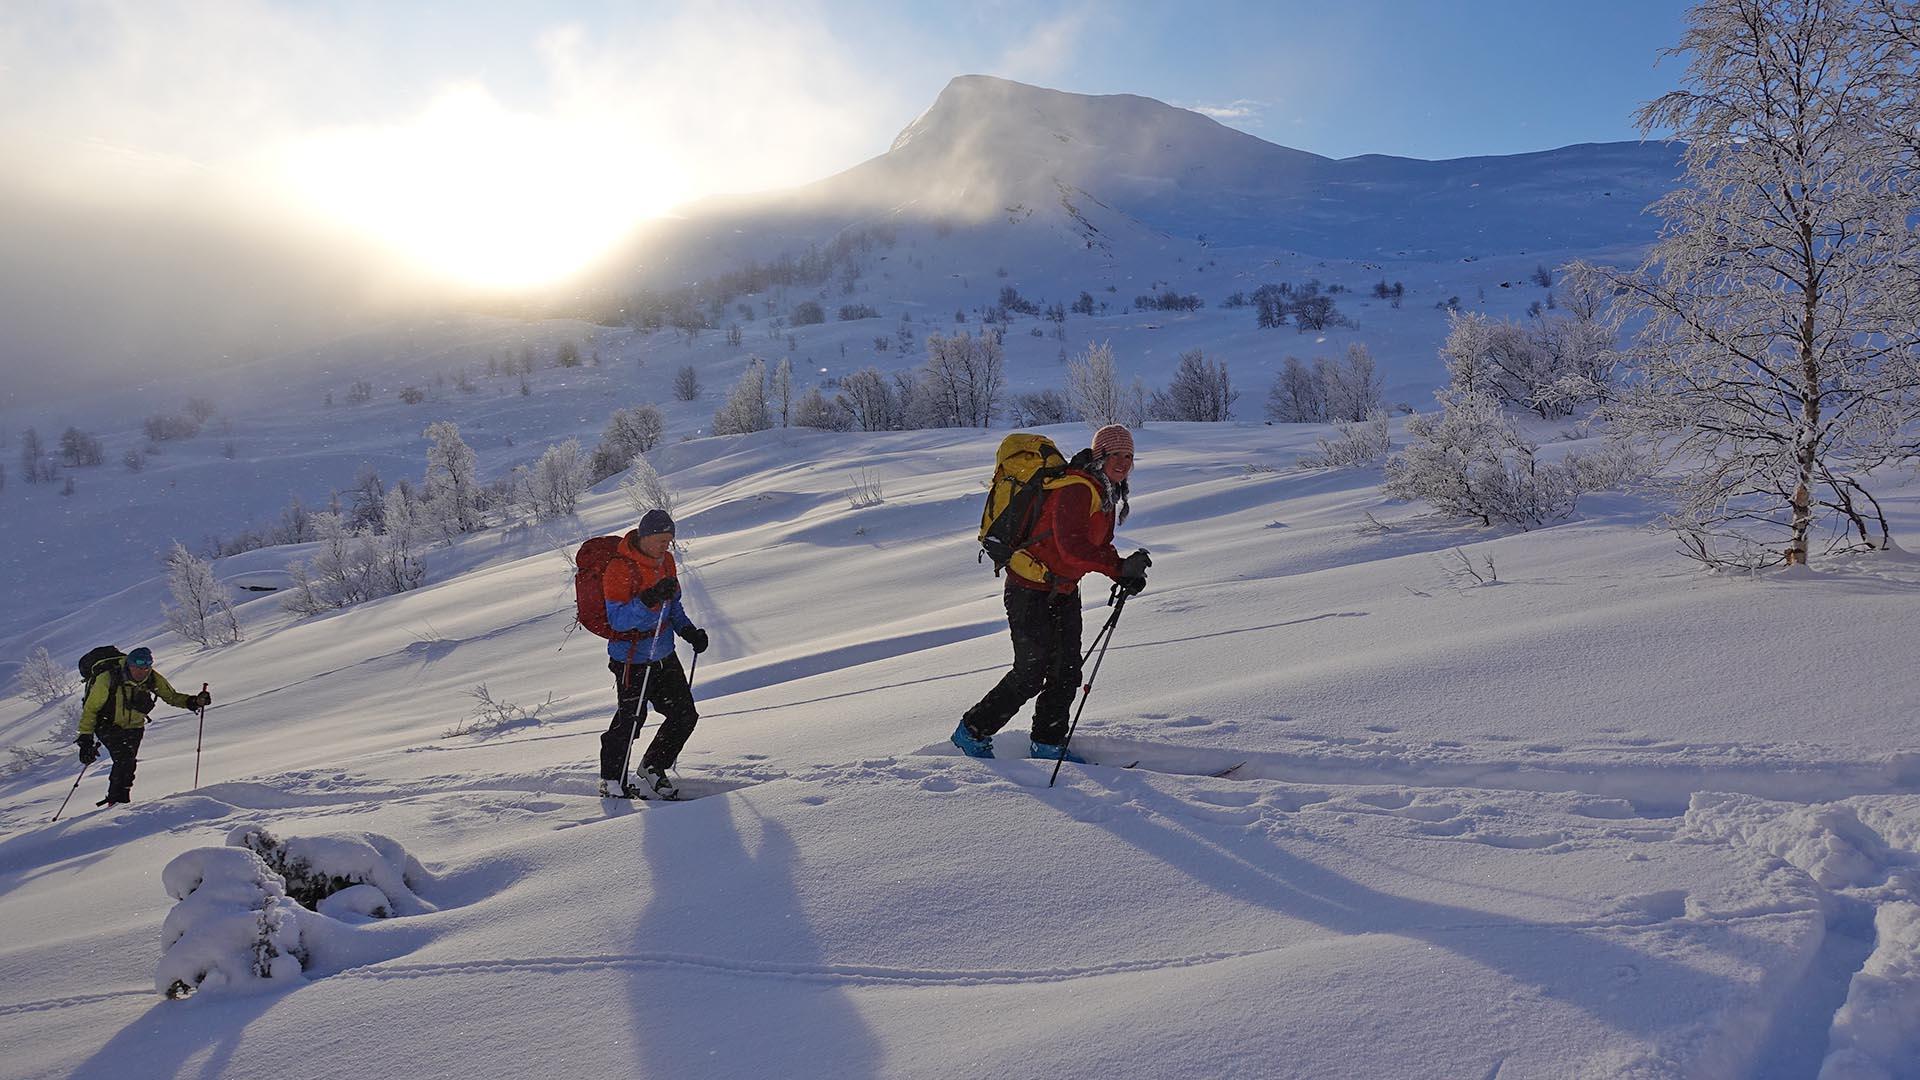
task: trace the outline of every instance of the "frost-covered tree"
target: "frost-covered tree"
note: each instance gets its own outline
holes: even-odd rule
[[[784,428],[791,425],[793,408],[792,367],[790,357],[782,357],[771,375],[768,389],[770,419],[777,421],[777,426]]]
[[[1004,355],[1000,337],[991,333],[976,337],[964,332],[950,337],[930,333],[925,340],[927,357],[919,385],[926,398],[927,426],[989,427],[1005,385]]]
[[[1168,388],[1152,392],[1147,413],[1154,420],[1216,422],[1232,418],[1232,405],[1239,395],[1232,388],[1225,362],[1209,361],[1199,348],[1182,352]]]
[[[590,469],[592,483],[603,480],[627,469],[636,457],[652,449],[664,434],[665,418],[659,408],[651,404],[643,404],[617,410],[610,416],[600,442],[593,454]]]
[[[1670,130],[1685,146],[1686,182],[1655,205],[1664,233],[1636,272],[1609,275],[1622,294],[1621,314],[1643,319],[1628,359],[1634,379],[1609,414],[1625,433],[1656,445],[1678,507],[1669,520],[1709,562],[1723,543],[1782,540],[1787,564],[1807,562],[1810,535],[1822,517],[1836,514],[1862,548],[1889,545],[1888,522],[1868,488],[1874,469],[1920,452],[1920,363],[1915,352],[1920,326],[1911,111],[1912,55],[1887,46],[1881,13],[1913,18],[1912,5],[1835,0],[1707,0],[1689,9],[1686,35],[1673,53],[1689,57],[1684,85],[1641,109],[1642,131]]]
[[[523,478],[518,492],[522,510],[531,520],[539,520],[568,516],[574,513],[579,495],[589,486],[591,480],[587,460],[575,438],[548,447]]]
[[[78,683],[73,665],[56,662],[43,645],[31,651],[22,665],[18,678],[23,693],[30,699],[43,706],[58,700],[73,692]]]
[[[452,537],[476,530],[481,526],[480,507],[480,489],[477,477],[477,458],[472,449],[461,439],[457,425],[450,421],[439,421],[428,426],[423,434],[430,440],[424,484],[428,516],[439,535],[450,542]]]
[[[675,399],[685,402],[696,400],[701,394],[701,384],[697,370],[691,365],[683,365],[676,373],[673,385]]]
[[[1578,404],[1607,397],[1615,361],[1613,329],[1600,321],[1569,315],[1542,318],[1526,326],[1472,312],[1450,312],[1449,332],[1441,351],[1453,390],[1462,393],[1486,393],[1508,405],[1529,409],[1544,418],[1570,415]]]
[[[751,358],[743,372],[730,391],[726,402],[715,414],[711,428],[716,435],[741,434],[766,430],[772,426],[768,396],[768,380],[765,362],[758,358]]]
[[[379,576],[382,590],[390,594],[418,588],[424,582],[424,569],[416,555],[424,532],[420,505],[406,487],[398,486],[386,493],[383,504],[383,530],[379,544]]]
[[[31,485],[51,481],[53,477],[53,467],[47,456],[43,443],[35,428],[29,427],[23,432],[20,455],[21,472],[24,480]]]
[[[876,368],[870,367],[849,375],[842,379],[837,401],[850,417],[852,426],[859,431],[897,430],[904,425],[904,413],[892,383]]]
[[[644,456],[635,459],[626,478],[621,482],[620,489],[637,517],[642,516],[648,511],[657,508],[671,514],[675,502],[672,490]]]
[[[793,422],[795,426],[837,431],[850,430],[853,425],[853,418],[838,401],[828,399],[819,387],[811,387],[800,398],[794,409]]]
[[[197,557],[176,541],[166,557],[167,581],[174,603],[164,607],[166,625],[181,636],[204,647],[223,646],[241,641],[241,632],[226,589],[216,578],[210,562]]]
[[[1130,411],[1127,407],[1126,392],[1120,387],[1115,370],[1113,351],[1110,341],[1090,345],[1082,355],[1068,362],[1066,394],[1076,416],[1085,423],[1096,428],[1109,424],[1124,422],[1123,415]]]
[[[1269,393],[1266,405],[1268,419],[1283,423],[1315,423],[1325,420],[1325,402],[1324,395],[1313,374],[1297,356],[1286,356],[1282,369]]]
[[[1363,343],[1350,343],[1343,363],[1316,360],[1314,371],[1316,389],[1323,404],[1325,420],[1357,423],[1365,420],[1380,407],[1381,388],[1370,352]]]
[[[1483,525],[1507,524],[1529,529],[1570,516],[1583,485],[1578,460],[1549,463],[1539,460],[1536,446],[1519,434],[1503,413],[1499,401],[1484,392],[1443,395],[1441,412],[1413,415],[1406,425],[1411,444],[1387,459],[1384,492],[1395,498],[1426,501],[1443,515],[1475,519]]]
[[[1021,394],[1014,399],[1011,409],[1013,423],[1024,426],[1033,426],[1066,423],[1073,419],[1072,407],[1063,394],[1056,389],[1048,388],[1041,391]]]

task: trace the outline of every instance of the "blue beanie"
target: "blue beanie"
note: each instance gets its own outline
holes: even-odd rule
[[[153,657],[150,649],[143,646],[134,648],[127,656],[127,662],[129,666],[138,667],[152,667]]]
[[[670,534],[675,533],[675,524],[670,515],[664,510],[656,508],[648,511],[641,519],[635,531],[641,537],[663,533]]]

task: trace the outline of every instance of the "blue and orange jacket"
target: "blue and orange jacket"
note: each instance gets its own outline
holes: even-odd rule
[[[602,578],[609,627],[618,632],[638,635],[638,640],[618,638],[608,640],[608,653],[611,660],[622,662],[647,663],[663,659],[674,651],[674,630],[693,626],[678,599],[658,607],[649,607],[639,599],[639,594],[666,577],[678,575],[671,551],[658,560],[650,559],[632,546],[630,538],[622,538],[617,558],[609,560]]]

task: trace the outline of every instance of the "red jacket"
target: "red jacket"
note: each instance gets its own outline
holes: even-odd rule
[[[1031,561],[1017,554],[1010,564],[1009,582],[1026,588],[1059,592],[1072,592],[1086,573],[1095,572],[1117,578],[1120,559],[1112,543],[1115,527],[1113,510],[1095,494],[1104,489],[1098,478],[1083,470],[1069,469],[1057,487],[1049,486],[1029,543],[1021,550]]]

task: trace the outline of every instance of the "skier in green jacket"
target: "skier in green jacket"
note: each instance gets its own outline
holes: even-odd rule
[[[123,657],[108,657],[99,661],[88,675],[88,686],[79,721],[79,757],[84,766],[98,759],[97,739],[106,746],[112,762],[106,805],[128,803],[147,718],[157,699],[180,709],[200,709],[211,703],[211,695],[204,690],[196,694],[181,694],[154,668],[151,649],[139,646]]]

